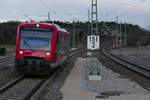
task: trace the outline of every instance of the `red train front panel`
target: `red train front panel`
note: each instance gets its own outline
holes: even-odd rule
[[[20,24],[18,27],[16,43],[16,68],[21,72],[29,74],[31,73],[32,74],[44,74],[48,73],[52,66],[56,66],[58,62],[57,59],[57,50],[56,45],[58,41],[58,32],[57,28],[53,25],[45,24]]]

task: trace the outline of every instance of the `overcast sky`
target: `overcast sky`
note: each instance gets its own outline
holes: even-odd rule
[[[77,20],[84,21],[88,20],[87,12],[91,7],[91,0],[0,0],[0,10],[1,14],[0,15],[0,19],[1,21],[10,20],[28,20],[28,16],[36,20],[43,20],[47,19],[47,13],[50,12],[51,14],[51,19],[53,20],[72,21],[73,19]],[[136,24],[138,24],[144,27],[150,27],[150,0],[98,0],[98,9],[99,21],[114,21],[117,15],[122,22],[126,22]]]

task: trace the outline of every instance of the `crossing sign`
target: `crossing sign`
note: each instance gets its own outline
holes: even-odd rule
[[[92,50],[100,49],[100,39],[98,35],[90,35],[92,36],[87,36],[87,49]]]

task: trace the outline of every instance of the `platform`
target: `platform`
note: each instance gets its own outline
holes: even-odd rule
[[[70,74],[67,78],[65,82],[63,87],[61,89],[62,95],[63,93],[63,100],[149,100],[150,96],[150,92],[146,90],[136,83],[131,81],[131,80],[123,78],[120,77],[119,74],[115,73],[104,66],[97,60],[96,60],[99,65],[100,71],[101,69],[102,80],[96,81],[92,81],[88,79],[88,71],[86,70],[87,66],[90,62],[89,60],[92,58],[78,58],[73,69],[72,70]]]

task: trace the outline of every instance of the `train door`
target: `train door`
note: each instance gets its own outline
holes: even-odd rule
[[[64,46],[65,50],[65,56],[67,57],[69,54],[69,41],[68,34],[65,34],[64,41],[65,41],[64,44],[65,48]]]
[[[58,54],[57,52],[58,56],[57,55],[58,63],[60,66],[62,64],[64,60],[65,53],[64,49],[65,51],[64,44],[64,37],[63,33],[59,32],[58,37],[57,50]]]

